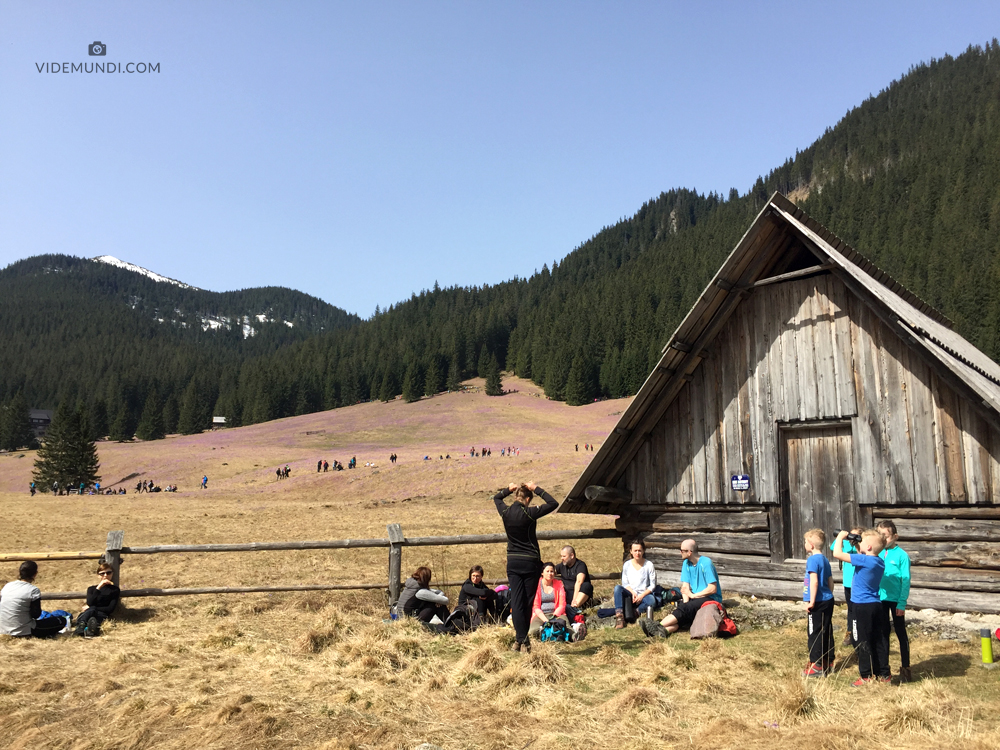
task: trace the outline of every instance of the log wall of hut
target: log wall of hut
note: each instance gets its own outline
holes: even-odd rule
[[[621,508],[618,526],[626,542],[638,536],[649,545],[649,557],[668,578],[681,567],[677,549],[682,538],[693,537],[716,564],[724,583],[751,593],[793,596],[802,593],[801,532],[815,523],[831,535],[837,527],[892,518],[913,564],[912,605],[1000,612],[1000,435],[976,405],[957,391],[879,316],[831,273],[760,287],[739,307],[705,353],[701,363],[624,471],[616,487],[631,494],[631,504]],[[730,489],[731,475],[749,474],[752,488],[742,493]]]

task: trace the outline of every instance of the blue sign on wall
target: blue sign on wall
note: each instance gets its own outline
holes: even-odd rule
[[[731,486],[734,491],[746,491],[750,489],[750,477],[747,475],[733,475],[731,478]]]

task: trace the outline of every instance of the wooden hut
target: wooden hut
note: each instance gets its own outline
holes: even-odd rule
[[[645,538],[652,562],[669,578],[680,571],[679,542],[691,535],[715,562],[725,589],[775,596],[802,596],[802,531],[818,525],[831,538],[836,529],[892,518],[913,564],[911,606],[1000,613],[1000,366],[953,331],[948,320],[809,217],[781,194],[774,194],[663,349],[663,357],[570,492],[560,512],[616,514],[623,539]]]

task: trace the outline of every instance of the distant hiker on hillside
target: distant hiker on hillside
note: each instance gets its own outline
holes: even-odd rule
[[[317,463],[317,473],[320,473],[322,470],[322,460],[319,460]]]
[[[201,489],[203,490],[207,488],[208,480],[208,479],[207,475],[204,475],[201,482]]]
[[[324,460],[323,465],[323,471],[324,473],[328,472],[329,467],[329,463],[328,462]]]
[[[36,492],[36,489],[35,482],[31,482],[29,486],[30,494],[33,498]]]
[[[511,650],[529,652],[528,630],[532,612],[532,606],[542,570],[542,562],[536,534],[536,520],[558,509],[557,501],[533,482],[525,484],[512,484],[498,491],[493,498],[497,511],[501,516],[508,539],[507,548],[507,570],[511,594],[511,614],[516,636]],[[544,505],[531,508],[533,495],[539,495],[544,501]],[[514,493],[515,501],[508,506],[504,500]]]

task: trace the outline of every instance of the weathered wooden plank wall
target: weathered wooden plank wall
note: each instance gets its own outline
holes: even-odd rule
[[[708,355],[676,398],[625,472],[625,486],[634,493],[635,504],[750,505],[780,503],[779,453],[782,424],[825,419],[850,419],[852,432],[850,466],[856,500],[860,505],[1000,504],[1000,435],[980,416],[976,408],[946,385],[908,345],[832,274],[763,286],[738,308],[708,350]],[[751,491],[736,493],[729,486],[730,475],[750,474]]]

